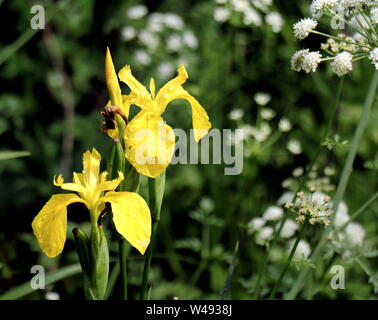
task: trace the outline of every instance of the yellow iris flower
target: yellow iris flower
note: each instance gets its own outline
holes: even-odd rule
[[[124,114],[128,117],[131,103],[142,109],[127,125],[123,126],[125,149],[125,155],[127,159],[140,174],[154,178],[162,174],[171,161],[174,152],[175,138],[174,132],[170,126],[166,124],[161,116],[170,102],[177,99],[185,99],[190,103],[192,111],[192,124],[194,131],[194,137],[197,142],[207,134],[211,126],[207,113],[197,100],[186,91],[182,86],[189,77],[183,64],[178,69],[178,75],[167,83],[155,94],[155,84],[152,77],[150,83],[150,92],[133,76],[129,64],[122,68],[118,74],[120,80],[126,84],[131,90],[130,94],[122,97],[121,92],[110,53],[108,48],[105,61],[106,69],[106,78],[112,104],[121,108]],[[113,138],[117,135],[118,130],[107,132]]]
[[[114,224],[118,232],[134,246],[143,255],[150,242],[151,230],[151,221],[150,210],[144,199],[136,193],[130,192],[116,192],[110,190],[115,190],[124,178],[124,175],[120,171],[118,178],[110,181],[107,180],[108,173],[105,171],[100,174],[100,166],[101,156],[94,147],[91,153],[89,150],[83,154],[83,173],[73,173],[73,183],[64,183],[64,178],[60,175],[54,179],[54,185],[58,186],[65,190],[75,191],[79,195],[70,193],[53,195],[34,219],[32,223],[33,231],[43,252],[49,257],[54,257],[62,252],[66,238],[67,224],[67,206],[72,203],[77,202],[84,203],[90,212],[92,227],[97,227],[98,220],[101,213],[104,209],[106,203],[111,203]]]

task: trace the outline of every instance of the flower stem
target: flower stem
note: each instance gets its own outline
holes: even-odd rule
[[[286,264],[280,275],[280,276],[272,290],[271,294],[268,299],[274,299],[274,298],[283,278],[285,275],[290,265],[296,250],[301,239],[308,224],[308,220],[306,220],[301,227],[301,228],[297,236],[296,240],[287,260]]]
[[[128,294],[127,283],[128,285],[127,276],[127,266],[126,262],[127,254],[127,245],[126,240],[123,238],[118,240],[119,250],[119,262],[120,266],[121,286],[121,299],[123,300],[127,300],[128,298]]]
[[[362,113],[357,127],[354,136],[351,147],[348,154],[337,189],[334,199],[334,204],[333,208],[334,212],[337,212],[338,207],[344,195],[351,174],[353,170],[353,164],[357,153],[358,147],[360,143],[367,124],[372,107],[376,97],[378,85],[378,71],[375,71],[365,100],[363,112]],[[294,299],[297,295],[303,286],[310,270],[307,266],[300,274],[292,288],[285,298],[290,299]],[[326,237],[328,231],[324,229],[321,239],[315,249],[311,258],[311,263],[316,264],[317,260],[320,258],[322,250],[327,242]]]
[[[165,184],[165,171],[162,175],[156,178],[148,178],[149,192],[149,204],[151,212],[152,218],[152,224],[151,241],[146,253],[144,268],[143,273],[142,281],[140,289],[140,299],[143,300],[147,299],[147,286],[151,263],[153,251],[156,244],[156,235],[158,224],[160,220],[160,215],[162,202],[164,194]]]

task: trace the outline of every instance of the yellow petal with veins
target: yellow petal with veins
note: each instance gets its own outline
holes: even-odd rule
[[[167,105],[171,100],[172,102],[172,95],[175,91],[176,89],[181,87],[181,85],[185,83],[188,78],[188,75],[184,65],[179,65],[181,66],[177,69],[178,75],[174,78],[165,84],[159,91],[156,97],[156,100],[159,107],[159,111],[162,115]]]
[[[143,109],[147,110],[151,110],[152,106],[152,99],[150,94],[146,88],[132,75],[130,66],[127,65],[121,69],[118,74],[120,80],[128,85],[131,90],[130,96],[132,99],[132,103],[138,106]]]
[[[53,184],[63,189],[63,190],[67,190],[77,192],[83,192],[85,191],[85,187],[83,185],[74,183],[64,183],[64,180],[61,174],[56,179],[54,176]]]
[[[142,254],[144,254],[150,242],[151,232],[151,216],[149,208],[144,199],[136,193],[130,192],[116,192],[110,191],[100,200],[103,202],[108,202],[111,204],[113,216],[113,220],[117,231],[137,249]]]
[[[48,257],[52,258],[60,254],[63,249],[66,238],[67,224],[67,206],[72,203],[77,202],[84,202],[76,194],[58,194],[57,195],[53,195],[34,219],[32,223],[32,229],[42,250]]]
[[[101,156],[95,148],[94,149],[93,147],[92,152],[88,150],[83,154],[83,174],[84,180],[86,187],[90,186],[94,187],[98,184],[98,180],[100,167]]]
[[[174,153],[175,137],[174,133],[171,127],[165,124],[164,120],[160,116],[155,113],[141,111],[128,125],[126,128],[124,137],[125,145],[125,155],[127,159],[138,172],[146,176],[154,178],[162,174],[166,168],[170,163]]]
[[[115,190],[118,186],[124,179],[124,174],[120,171],[118,171],[118,178],[108,181],[105,180],[101,182],[100,183],[96,188],[96,192],[101,192],[106,191]],[[107,176],[107,172],[104,172],[100,175],[106,174]],[[106,177],[105,178],[106,180]]]

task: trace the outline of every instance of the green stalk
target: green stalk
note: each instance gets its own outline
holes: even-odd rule
[[[268,299],[274,299],[277,291],[282,281],[282,280],[286,273],[289,267],[294,256],[296,250],[301,239],[308,224],[308,220],[306,220],[301,227],[301,228],[298,234],[295,242],[293,248],[292,248],[286,263],[283,270],[282,271],[279,278],[276,283],[272,290],[271,294]]]
[[[357,153],[358,147],[360,143],[368,121],[369,119],[370,112],[375,101],[378,85],[378,71],[375,71],[365,100],[363,112],[362,113],[357,127],[354,136],[341,176],[334,199],[334,203],[333,208],[334,212],[337,212],[338,207],[344,195],[351,174],[353,170],[353,164]],[[290,292],[286,295],[285,299],[294,299],[297,295],[303,286],[310,270],[307,266],[300,274]],[[317,260],[320,258],[322,250],[327,242],[326,237],[328,231],[324,230],[322,234],[321,239],[315,249],[311,258],[311,263],[316,264]]]
[[[156,244],[156,235],[158,224],[160,220],[160,215],[165,186],[165,171],[162,175],[156,178],[148,178],[149,192],[149,205],[151,212],[152,220],[152,224],[151,241],[146,253],[142,280],[140,290],[140,300],[147,300],[147,286],[149,275],[153,251]]]
[[[302,189],[306,182],[308,177],[315,165],[321,153],[323,146],[324,142],[328,137],[331,132],[333,123],[337,113],[337,108],[339,104],[344,83],[344,78],[342,77],[339,83],[335,100],[334,105],[333,111],[327,122],[327,124],[320,143],[317,150],[315,155],[310,164],[294,196],[292,202],[295,203],[297,197],[297,193]],[[256,284],[254,296],[255,299],[258,299],[260,291],[260,287],[261,281],[265,273],[269,259],[270,255],[270,251],[268,248],[268,252],[265,256],[262,267],[259,273]],[[289,211],[286,211],[284,216],[279,226],[274,235],[269,248],[272,248],[276,242],[285,222],[287,221]]]
[[[126,262],[127,256],[127,245],[126,240],[123,238],[118,240],[119,246],[119,262],[120,266],[121,284],[121,299],[123,300],[127,300],[128,298],[127,277],[127,266]]]

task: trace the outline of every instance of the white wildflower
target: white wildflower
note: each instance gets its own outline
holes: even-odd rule
[[[151,13],[148,18],[148,22],[147,27],[149,31],[154,32],[161,32],[164,28],[164,14],[156,12],[152,13]]]
[[[316,27],[318,23],[316,20],[309,18],[306,18],[302,19],[293,26],[293,29],[294,35],[297,39],[302,40],[306,38]]]
[[[346,226],[345,231],[347,238],[351,243],[355,245],[362,246],[365,236],[365,231],[361,224],[351,222]]]
[[[268,24],[272,27],[272,31],[276,33],[280,32],[284,23],[284,21],[281,15],[277,12],[271,12],[267,14],[265,18],[267,24]]]
[[[304,173],[304,168],[302,167],[298,167],[296,168],[292,171],[292,175],[295,177],[301,177]]]
[[[45,299],[48,300],[60,300],[60,297],[59,293],[55,292],[47,292],[45,295]]]
[[[261,106],[263,106],[267,105],[270,101],[272,97],[271,96],[269,93],[259,92],[254,95],[254,99],[257,104]]]
[[[244,16],[243,20],[244,24],[249,25],[254,25],[259,26],[262,24],[262,20],[260,15],[256,10],[252,8],[248,8],[245,12],[244,10]]]
[[[319,52],[309,52],[303,57],[302,68],[306,73],[315,72],[318,66],[321,61],[322,56],[321,55]]]
[[[251,219],[248,224],[248,229],[252,231],[252,232],[260,230],[265,224],[265,220],[264,219],[260,217],[256,217],[256,218]]]
[[[287,219],[284,224],[280,232],[280,237],[287,239],[293,236],[296,231],[297,231],[298,227],[298,223],[290,219]]]
[[[167,79],[172,76],[175,71],[175,68],[171,63],[167,62],[163,62],[159,64],[157,70],[160,78],[163,79]]]
[[[167,47],[169,51],[179,51],[182,47],[183,44],[181,36],[178,34],[173,34],[169,36],[167,40]]]
[[[136,33],[136,29],[130,26],[128,26],[121,29],[121,36],[124,41],[128,41],[136,37],[137,31]]]
[[[249,0],[231,0],[231,4],[234,10],[239,12],[243,12],[249,9],[250,9],[250,5],[248,1]]]
[[[148,10],[146,6],[142,5],[138,5],[131,7],[127,10],[127,14],[128,18],[135,20],[139,19],[145,16],[148,12]]]
[[[294,258],[297,260],[305,259],[305,260],[309,257],[311,253],[311,249],[309,243],[304,240],[300,240],[294,254]],[[294,242],[292,242],[292,244],[290,247],[290,251],[291,251],[294,245]]]
[[[378,71],[378,48],[375,48],[370,51],[369,58],[374,66]]]
[[[134,58],[137,62],[143,65],[149,65],[151,62],[151,58],[149,54],[144,50],[137,50],[136,52],[135,50]]]
[[[255,128],[248,124],[245,124],[241,126],[237,129],[240,129],[242,133],[242,139],[244,140],[253,135],[254,135],[255,129]]]
[[[334,221],[334,225],[337,227],[341,227],[342,226],[347,222],[348,222],[350,218],[348,214],[348,208],[344,202],[341,202],[335,215]]]
[[[261,142],[265,141],[269,136],[271,133],[271,128],[268,123],[262,123],[258,128],[254,128],[253,131],[252,135],[253,135],[256,141]]]
[[[152,49],[156,49],[159,44],[160,40],[158,36],[154,33],[150,31],[144,30],[143,30],[139,33],[138,37],[141,42],[142,43],[148,48]]]
[[[349,52],[343,52],[339,53],[331,64],[332,70],[340,77],[352,71],[353,67],[352,61],[353,57]]]
[[[324,13],[326,9],[332,9],[338,4],[338,0],[313,0],[312,4],[311,5],[311,11],[314,17],[321,17]]]
[[[281,132],[287,132],[291,130],[292,129],[292,125],[290,121],[286,118],[281,118],[279,122],[278,127]]]
[[[272,0],[250,0],[255,8],[261,9],[263,11],[267,11],[269,6],[273,5],[272,4]]]
[[[264,242],[268,240],[272,237],[274,231],[272,227],[268,226],[264,226],[256,235],[256,241],[260,243]]]
[[[173,29],[180,30],[182,29],[184,24],[182,19],[181,16],[178,15],[174,13],[165,13],[164,16],[163,20],[166,26]]]
[[[183,35],[183,41],[188,47],[192,49],[196,49],[198,46],[198,40],[196,36],[190,31],[185,31]]]
[[[214,9],[214,13],[213,16],[215,21],[220,22],[224,22],[228,20],[230,18],[231,14],[230,10],[226,8],[220,7],[218,7]]]
[[[294,54],[291,59],[291,69],[298,72],[302,70],[303,61],[305,56],[309,53],[309,49],[304,49],[300,50],[295,53]]]
[[[244,115],[244,111],[241,109],[237,108],[237,109],[232,110],[229,114],[228,116],[230,120],[232,120],[236,121],[242,119],[242,118]]]
[[[295,195],[294,192],[286,191],[288,192],[284,192],[277,201],[277,204],[281,206],[286,204],[287,203],[291,203],[294,198]]]
[[[260,113],[262,119],[266,120],[270,120],[274,118],[276,114],[274,110],[267,108],[263,108]]]
[[[287,145],[288,150],[292,153],[296,155],[302,153],[302,149],[300,141],[296,140],[290,140]]]
[[[281,207],[275,206],[271,206],[267,208],[263,215],[263,219],[267,221],[273,221],[277,220],[281,218],[283,214],[283,210]]]

